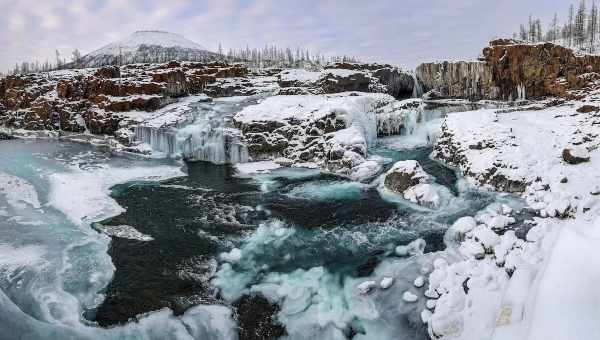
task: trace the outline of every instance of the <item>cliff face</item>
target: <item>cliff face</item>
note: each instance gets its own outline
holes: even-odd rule
[[[525,44],[510,40],[494,40],[483,51],[483,57],[480,61],[460,62],[446,62],[421,64],[417,69],[417,77],[423,84],[426,91],[434,90],[444,97],[455,98],[505,100],[530,99],[538,99],[549,96],[568,97],[573,96],[573,91],[585,88],[595,77],[589,75],[600,71],[600,56],[584,55],[575,55],[573,51],[567,48],[550,43],[538,44]]]
[[[492,69],[487,63],[479,61],[459,61],[457,62],[447,62],[425,63],[418,66],[416,70],[416,74],[425,91],[435,90],[441,96],[447,98],[465,98],[473,100],[488,99],[496,99],[498,92],[494,84]]]
[[[587,73],[600,71],[600,57],[589,55],[575,55],[572,50],[561,46],[549,43],[532,45],[526,44],[516,44],[504,45],[497,41],[483,50],[485,62],[491,67],[495,84],[499,88],[501,99],[513,99],[519,97],[519,91],[524,92],[527,98],[537,99],[548,96],[567,97],[569,90],[578,90],[587,85],[587,81],[583,75]]]

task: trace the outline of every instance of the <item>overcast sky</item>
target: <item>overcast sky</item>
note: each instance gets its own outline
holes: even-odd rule
[[[385,62],[412,67],[421,62],[442,59],[476,58],[491,37],[511,35],[532,13],[549,22],[554,12],[565,13],[571,0],[297,0],[170,0],[166,1],[138,0],[112,0],[108,1],[88,0],[0,0],[0,70],[5,71],[19,61],[37,59],[41,62],[54,59],[54,49],[58,48],[65,56],[77,47],[85,54],[138,30],[157,29],[181,34],[191,40],[215,50],[220,41],[225,48],[250,46],[259,47],[273,43],[283,46],[299,46],[327,54],[342,54],[357,55],[361,60]]]

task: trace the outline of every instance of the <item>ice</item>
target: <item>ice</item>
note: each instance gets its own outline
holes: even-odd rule
[[[411,74],[414,82],[413,93],[413,95],[412,93],[413,98],[418,98],[422,97],[424,92],[421,83],[418,79],[416,75],[416,73],[413,73]]]
[[[395,249],[395,254],[402,257],[407,256],[412,256],[416,255],[423,254],[426,245],[426,241],[423,239],[418,239],[413,241],[407,245],[397,246]]]
[[[237,248],[233,248],[231,251],[224,253],[221,254],[220,257],[222,260],[230,263],[235,263],[240,261],[242,254],[241,255],[241,250]]]
[[[418,300],[418,296],[409,291],[405,291],[402,296],[402,298],[405,302],[409,302],[410,303],[415,302]]]
[[[5,196],[8,203],[12,208],[22,210],[28,207],[37,208],[41,208],[36,189],[28,182],[18,177],[0,171],[0,194]]]
[[[165,309],[138,316],[140,322],[131,322],[111,328],[94,327],[82,320],[83,310],[96,308],[103,298],[102,293],[111,278],[114,268],[107,253],[109,238],[93,230],[89,224],[96,219],[103,219],[123,210],[109,196],[109,187],[120,182],[137,179],[156,180],[183,175],[179,166],[156,164],[152,162],[121,159],[109,162],[96,159],[102,154],[96,154],[87,147],[51,141],[22,142],[17,140],[0,143],[0,158],[12,160],[0,163],[0,173],[19,173],[19,188],[28,188],[29,197],[37,197],[39,204],[25,204],[15,217],[42,220],[42,225],[22,224],[19,219],[1,220],[3,228],[0,240],[0,337],[8,339],[117,339],[235,339],[237,333],[230,309],[222,306],[198,306],[190,309],[180,316],[174,316],[172,311]],[[0,207],[8,202],[7,197],[0,194]]]
[[[280,168],[282,166],[272,161],[258,161],[260,162],[255,162],[239,163],[234,166],[240,176],[255,175],[255,174],[268,173],[276,169]]]
[[[413,283],[415,287],[419,288],[423,287],[424,283],[425,283],[424,278],[423,276],[418,276],[414,281]]]
[[[153,156],[175,158],[181,156],[192,161],[207,161],[217,164],[249,162],[249,157],[247,148],[240,131],[230,126],[230,117],[245,106],[251,104],[254,99],[245,97],[225,100],[220,98],[213,101],[208,101],[206,96],[191,96],[175,104],[170,105],[160,110],[136,126],[135,130],[136,140],[150,146],[153,151]]]
[[[368,186],[359,182],[341,181],[329,181],[325,182],[309,182],[296,187],[287,194],[292,197],[308,199],[314,199],[323,201],[336,200],[349,200],[360,199],[365,197]]]
[[[143,234],[137,230],[133,227],[128,225],[120,225],[114,226],[108,225],[96,224],[95,228],[107,235],[110,236],[129,239],[134,240],[142,241],[146,242],[154,240],[151,236]]]
[[[366,281],[361,283],[356,287],[359,293],[365,295],[363,294],[367,294],[378,285],[377,284],[375,281]],[[386,283],[387,288],[389,288]],[[384,287],[381,288],[385,289]]]

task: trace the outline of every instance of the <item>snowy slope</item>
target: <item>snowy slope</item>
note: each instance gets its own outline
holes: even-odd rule
[[[89,56],[95,56],[108,55],[119,56],[119,53],[133,53],[139,50],[142,45],[150,46],[173,47],[184,49],[190,49],[195,50],[208,51],[208,49],[200,45],[189,40],[178,34],[162,31],[137,31],[125,38],[107,45],[89,54]]]
[[[69,67],[98,67],[103,65],[153,62],[163,62],[173,60],[202,61],[209,61],[217,59],[218,55],[209,51],[204,47],[178,34],[161,31],[137,31],[125,38],[107,45],[82,57],[79,63],[75,65],[66,65]]]

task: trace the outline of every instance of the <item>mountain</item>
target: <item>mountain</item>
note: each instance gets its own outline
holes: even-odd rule
[[[206,48],[178,34],[162,31],[137,31],[124,39],[111,43],[82,57],[78,62],[74,62],[65,66],[80,67],[98,67],[104,65],[152,62],[164,62],[172,60],[203,61],[210,61],[218,59],[218,54],[210,51]]]

